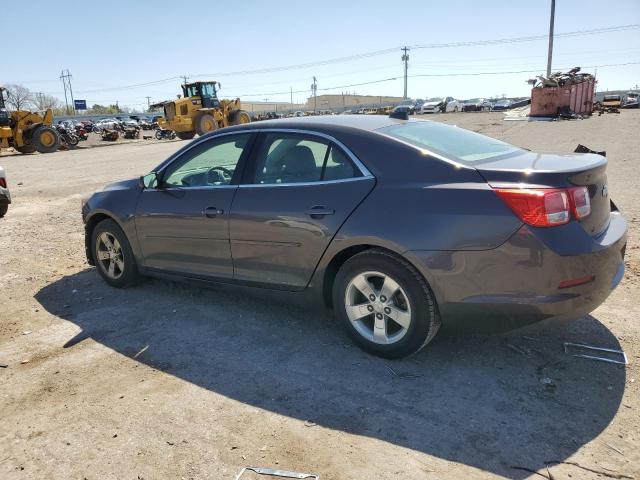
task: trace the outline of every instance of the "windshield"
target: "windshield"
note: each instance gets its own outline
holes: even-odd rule
[[[433,122],[417,121],[384,127],[377,130],[380,132],[437,154],[466,163],[470,163],[523,153],[522,149],[498,140],[457,127]]]
[[[443,100],[443,98],[441,97],[433,97],[435,98],[430,98],[425,101],[426,102],[439,102]]]

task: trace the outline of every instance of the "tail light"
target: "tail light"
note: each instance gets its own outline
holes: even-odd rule
[[[0,177],[0,187],[7,188],[7,186],[6,179],[2,177]]]
[[[576,187],[568,189],[572,211],[572,212],[576,219],[581,219],[589,215],[591,211],[590,199],[587,187],[581,186],[580,187]]]
[[[567,191],[563,189],[494,189],[500,197],[524,223],[538,227],[547,227],[565,224],[569,222],[570,218],[570,211],[569,196]]]

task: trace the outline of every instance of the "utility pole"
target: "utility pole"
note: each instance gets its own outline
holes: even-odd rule
[[[316,76],[313,76],[313,82],[311,86],[312,93],[314,98],[314,113],[316,113],[317,107],[317,80]]]
[[[75,107],[72,89],[71,80],[72,76],[67,68],[66,72],[62,69],[60,79],[62,79],[65,96],[65,101],[66,111],[68,115],[71,110],[75,116]],[[67,93],[67,89],[69,91],[69,95],[71,99],[72,110],[69,107]]]
[[[150,111],[150,101],[151,97],[149,96],[144,97],[147,99],[148,103],[148,111]]]
[[[293,112],[293,96],[292,87],[290,87],[290,98],[291,108],[291,112]]]
[[[547,70],[546,75],[548,79],[551,74],[552,59],[553,47],[554,27],[555,9],[555,0],[551,0],[551,10],[550,19],[549,38],[548,51]]]
[[[408,55],[409,48],[405,46],[401,49],[403,52],[401,59],[404,63],[404,99],[407,99],[407,81],[408,67],[409,53]]]
[[[184,75],[180,78],[183,78],[184,82],[185,83],[182,83],[186,85],[188,80],[188,76]]]

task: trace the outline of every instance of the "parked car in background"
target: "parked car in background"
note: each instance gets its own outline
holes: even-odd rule
[[[435,97],[426,100],[421,107],[419,113],[425,114],[428,113],[435,113],[456,112],[460,110],[462,105],[461,102],[452,97]]]
[[[7,182],[5,170],[0,166],[0,218],[4,217],[8,211],[8,207],[11,202],[11,198]]]
[[[396,106],[396,109],[399,107],[403,107],[399,110],[395,110],[396,111],[404,111],[408,112],[408,114],[412,115],[416,113],[416,109],[415,102],[412,100],[408,99],[401,102]]]
[[[414,354],[433,339],[441,323],[460,317],[473,318],[475,324],[502,319],[511,327],[554,318],[568,320],[586,315],[603,302],[623,277],[628,224],[609,197],[606,178],[607,158],[594,154],[549,154],[532,152],[455,126],[421,120],[402,120],[376,115],[364,115],[275,120],[224,128],[192,141],[143,177],[111,184],[82,203],[87,258],[105,282],[114,287],[132,286],[144,275],[269,288],[293,292],[309,291],[334,311],[338,321],[357,344],[375,354],[392,358]]]
[[[122,122],[115,118],[106,118],[108,119],[103,119],[94,124],[93,131],[111,130],[122,129]]]
[[[461,107],[461,111],[465,112],[474,111],[490,111],[492,107],[491,102],[486,99],[482,98],[475,98],[469,100],[463,101]]]
[[[498,111],[506,110],[510,109],[513,102],[511,99],[501,99],[497,101],[496,101],[494,105],[493,106],[493,110]]]
[[[639,94],[636,92],[628,92],[624,103],[621,107],[625,109],[630,109],[639,108]]]
[[[415,110],[413,106],[408,104],[403,104],[405,105],[400,104],[393,108],[392,112],[399,113],[406,113],[407,115],[411,115],[415,113]]]

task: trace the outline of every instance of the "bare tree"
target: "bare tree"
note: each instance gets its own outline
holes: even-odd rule
[[[7,85],[7,103],[9,107],[15,110],[24,110],[29,108],[33,103],[33,95],[31,91],[27,88],[22,85],[16,84]]]
[[[60,108],[61,104],[60,100],[56,97],[44,94],[36,94],[34,99],[34,103],[36,107],[39,111],[43,111],[49,109],[54,109]]]

